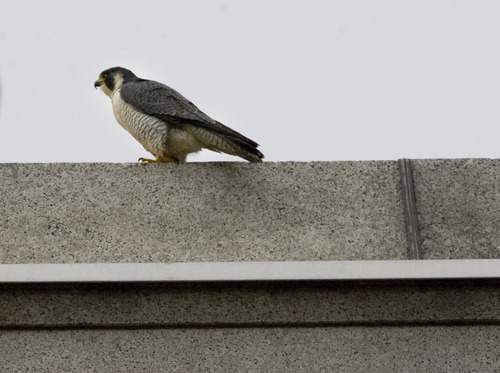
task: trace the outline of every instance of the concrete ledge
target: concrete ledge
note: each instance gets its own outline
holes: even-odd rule
[[[118,263],[264,261],[393,260],[407,259],[408,251],[397,161],[354,162],[266,163],[258,165],[243,163],[193,163],[180,166],[167,164],[0,164],[0,263]],[[499,190],[500,160],[458,159],[454,160],[412,160],[418,218],[423,259],[500,259],[500,195]]]

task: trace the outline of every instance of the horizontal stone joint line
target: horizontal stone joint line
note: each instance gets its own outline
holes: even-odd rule
[[[11,325],[1,325],[0,330],[7,331],[17,330],[20,331],[44,330],[48,331],[67,330],[132,330],[155,329],[261,329],[284,328],[315,328],[338,327],[446,327],[469,326],[500,326],[500,320],[490,319],[451,319],[449,320],[405,320],[361,321],[354,320],[350,321],[298,322],[255,322],[233,323],[173,323],[164,324],[160,323],[114,324],[70,324],[36,325],[21,324]]]

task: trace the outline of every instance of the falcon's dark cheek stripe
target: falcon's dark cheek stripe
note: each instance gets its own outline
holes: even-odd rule
[[[107,75],[104,81],[106,86],[107,86],[110,91],[113,91],[114,89],[115,84],[114,79],[114,75]]]

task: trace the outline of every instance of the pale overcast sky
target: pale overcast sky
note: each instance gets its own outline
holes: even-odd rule
[[[267,161],[297,161],[372,160],[410,158],[500,157],[500,1],[429,1],[230,0],[224,1],[94,1],[28,1],[0,0],[0,162],[134,162],[149,155],[114,119],[109,98],[92,86],[102,70],[118,65],[131,69],[140,77],[160,81],[178,90],[209,115],[260,143]],[[187,159],[193,161],[239,160],[205,150]]]

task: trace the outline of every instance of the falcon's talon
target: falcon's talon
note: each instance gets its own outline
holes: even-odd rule
[[[217,152],[221,152],[241,157],[253,163],[260,163],[265,156],[257,149],[258,144],[234,130],[211,118],[200,110],[191,102],[175,90],[163,84],[153,81],[138,78],[134,73],[127,69],[120,67],[113,67],[102,72],[94,84],[94,88],[101,88],[103,92],[111,98],[113,110],[117,121],[137,140],[143,145],[146,150],[154,155],[156,159],[139,158],[139,162],[148,163],[169,162],[184,163],[188,154],[199,151],[203,148]]]
[[[156,159],[149,159],[140,157],[138,161],[144,163],[160,163],[175,162],[175,160],[171,158],[163,157],[156,157]]]
[[[160,161],[156,160],[144,158],[143,159],[142,157],[138,159],[138,162],[145,163],[156,163]]]

